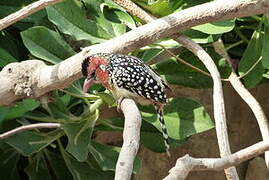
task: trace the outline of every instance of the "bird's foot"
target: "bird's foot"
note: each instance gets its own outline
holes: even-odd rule
[[[124,98],[122,97],[120,97],[117,101],[117,111],[120,112],[121,112],[121,104]]]

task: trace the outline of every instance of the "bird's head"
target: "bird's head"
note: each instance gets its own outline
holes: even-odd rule
[[[94,54],[84,59],[84,60],[82,63],[82,73],[86,78],[84,82],[83,89],[84,92],[87,92],[90,87],[95,83],[99,83],[99,82],[106,86],[108,79],[108,74],[106,70],[108,54]]]

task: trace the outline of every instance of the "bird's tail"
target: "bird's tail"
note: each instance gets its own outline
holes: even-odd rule
[[[163,113],[163,109],[161,108],[157,108],[157,113],[159,122],[160,122],[162,134],[163,136],[165,147],[167,155],[170,157],[170,150],[169,152],[170,147],[168,137],[168,135],[164,119]]]

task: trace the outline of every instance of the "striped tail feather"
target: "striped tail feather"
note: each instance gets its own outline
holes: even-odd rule
[[[170,153],[169,148],[170,150],[169,140],[167,139],[169,139],[165,123],[163,113],[163,109],[161,108],[157,108],[157,113],[159,122],[160,122],[162,134],[163,136],[165,148],[167,154],[170,158]]]

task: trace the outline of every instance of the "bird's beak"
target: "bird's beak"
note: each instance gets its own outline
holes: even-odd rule
[[[94,83],[95,81],[93,77],[91,78],[89,78],[87,77],[84,82],[83,87],[83,92],[85,92],[85,94]]]

